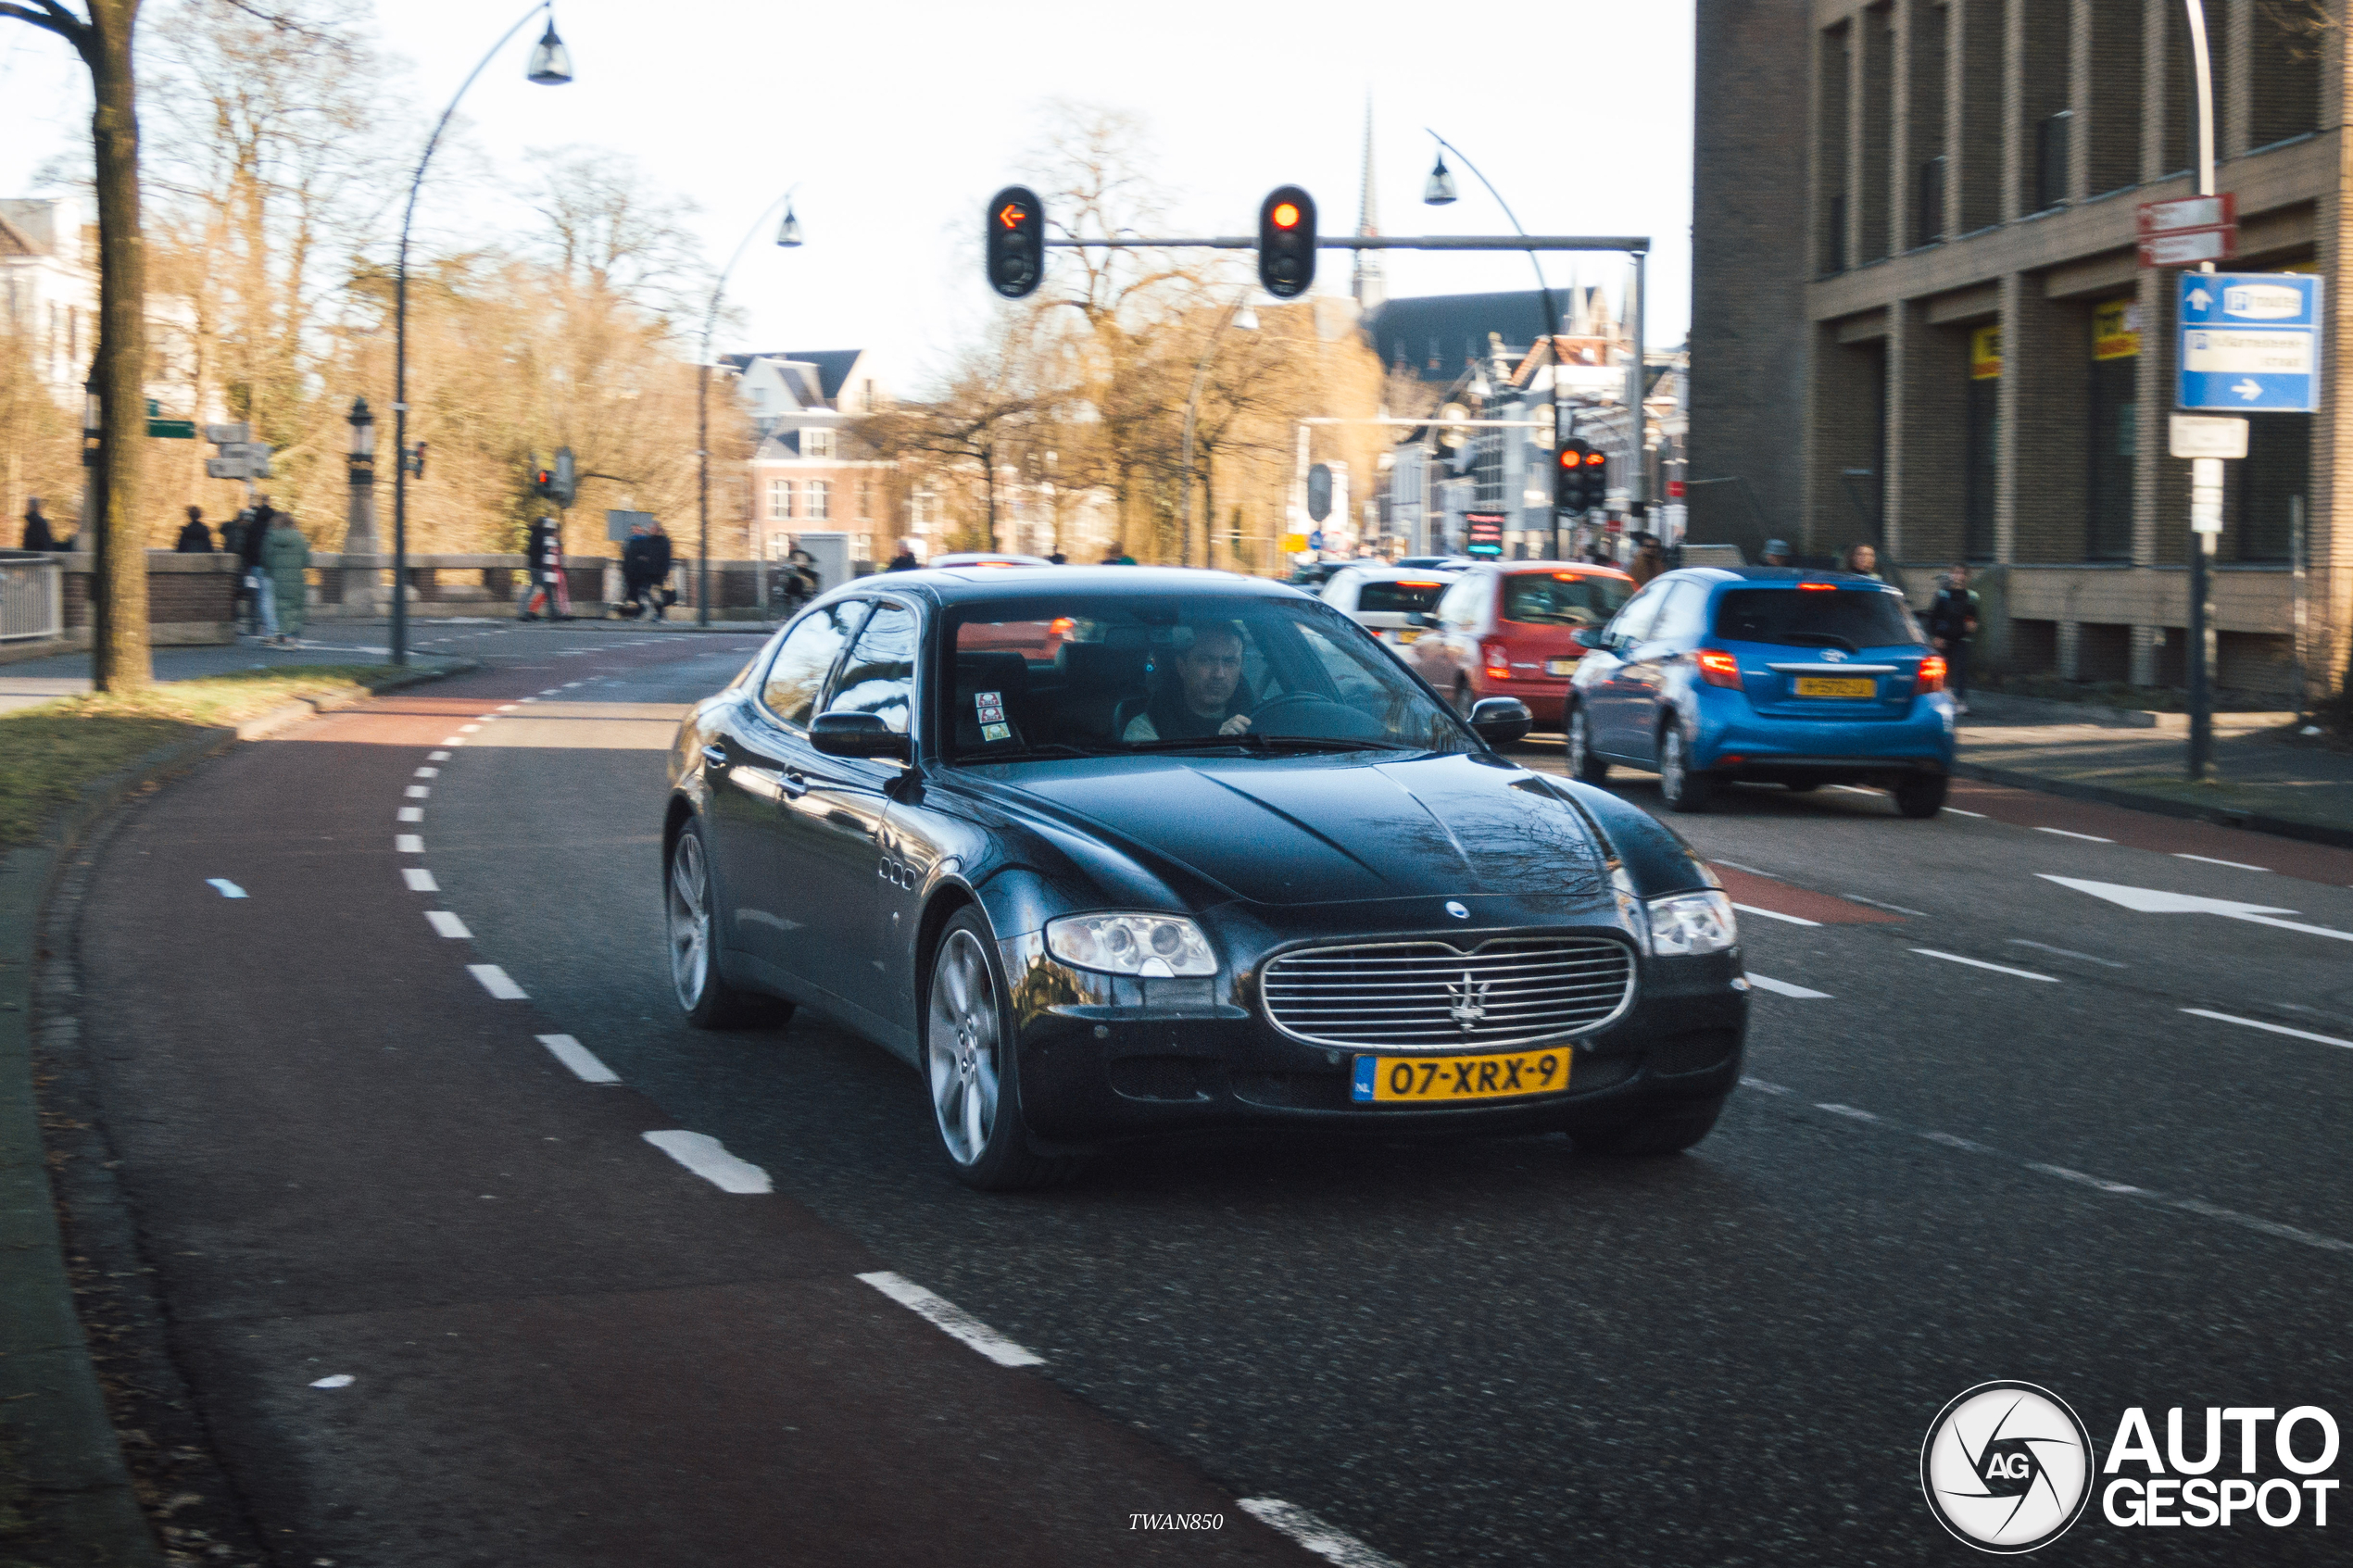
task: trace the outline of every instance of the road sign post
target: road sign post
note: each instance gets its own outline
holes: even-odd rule
[[[2141,204],[2136,214],[2139,262],[2143,268],[2189,266],[2231,260],[2236,254],[2237,231],[2234,193],[2221,194]]]

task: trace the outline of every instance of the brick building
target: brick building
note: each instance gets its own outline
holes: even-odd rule
[[[887,560],[903,528],[891,464],[855,457],[850,434],[858,419],[884,408],[889,397],[870,355],[862,349],[729,355],[722,362],[736,371],[736,396],[753,424],[757,441],[746,470],[747,554],[780,559],[801,532],[845,532],[853,560]]]
[[[2191,194],[2196,121],[2183,0],[1698,0],[1690,477],[1732,481],[1692,490],[1692,536],[1756,547],[1776,533],[1821,558],[1876,537],[1919,596],[1944,562],[1971,559],[1988,607],[1985,656],[2020,671],[2145,684],[2180,684],[2185,646],[2188,464],[2166,455],[2166,419],[2173,405],[2173,271],[2138,268],[2133,220],[2139,203]],[[2249,459],[2233,463],[2215,590],[2221,684],[2274,694],[2292,688],[2296,647],[2291,533],[2300,517],[2308,540],[2307,684],[2316,694],[2343,681],[2353,606],[2353,529],[2336,523],[2338,480],[2353,481],[2353,411],[2335,371],[2348,282],[2347,0],[2203,0],[2216,75],[2218,187],[2238,196],[2241,270],[2315,270],[2328,281],[2322,412],[2255,415]]]

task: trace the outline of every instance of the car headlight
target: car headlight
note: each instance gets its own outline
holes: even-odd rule
[[[1648,906],[1652,951],[1658,956],[1701,955],[1730,948],[1737,942],[1737,924],[1730,900],[1722,891],[1711,890],[1673,895],[1650,900]]]
[[[1046,944],[1052,956],[1075,967],[1092,971],[1151,977],[1209,976],[1217,973],[1217,961],[1199,926],[1187,918],[1150,913],[1112,912],[1068,916],[1050,921],[1046,927]]]

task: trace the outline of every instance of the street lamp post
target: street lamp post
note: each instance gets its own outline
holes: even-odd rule
[[[1257,324],[1254,313],[1249,308],[1247,291],[1237,295],[1214,327],[1192,379],[1183,426],[1180,490],[1180,559],[1189,565],[1190,524],[1190,492],[1192,484],[1195,433],[1198,403],[1219,341],[1227,329],[1255,331]],[[1204,566],[1214,567],[1214,516],[1204,519]]]
[[[392,663],[407,663],[407,575],[406,482],[409,472],[422,470],[421,458],[414,469],[406,433],[409,407],[406,395],[407,267],[413,217],[426,169],[459,101],[493,58],[533,17],[545,13],[547,19],[543,36],[534,47],[527,69],[527,81],[539,85],[562,85],[573,80],[569,53],[553,26],[551,0],[538,0],[497,41],[465,79],[437,121],[419,160],[407,198],[397,255],[396,280],[396,379],[394,401],[396,445],[393,594],[390,643]]]
[[[2199,529],[2197,502],[2204,500],[2218,512],[2224,477],[2222,458],[2192,459],[2193,536],[2190,542],[2185,672],[2188,699],[2187,779],[2196,784],[2212,781],[2212,708],[2211,673],[2215,654],[2210,573],[2219,533]],[[2215,194],[2215,146],[2211,68],[2202,0],[2185,0],[2196,90],[2197,135],[2196,194],[2203,196]],[[2198,270],[2210,273],[2216,270],[2209,260]]]
[[[698,626],[710,625],[709,546],[710,538],[708,399],[711,339],[726,280],[752,240],[780,206],[786,210],[774,242],[780,248],[797,248],[804,243],[800,225],[790,205],[797,184],[770,205],[747,231],[713,285],[707,307],[698,367],[698,438],[699,533],[697,576],[697,618]],[[757,506],[756,496],[748,504]]]
[[[342,552],[346,560],[343,577],[346,614],[354,606],[353,583],[373,584],[374,581],[372,565],[355,573],[348,563],[354,555],[372,557],[377,553],[373,503],[376,420],[364,397],[356,397],[346,420],[351,430],[347,456],[348,495],[346,527]],[[372,613],[372,586],[362,590],[357,608]]]
[[[1453,151],[1493,197],[1516,233],[1526,238],[1527,232],[1495,187],[1461,150],[1432,131],[1427,131],[1441,149],[1425,185],[1424,203],[1432,206],[1449,205],[1458,199],[1456,184],[1445,163],[1444,151]],[[1568,408],[1560,388],[1559,319],[1537,252],[1531,249],[1528,253],[1537,276],[1554,373],[1553,387],[1554,452],[1568,436]],[[1546,505],[1551,555],[1557,558],[1560,548],[1560,525],[1557,506],[1548,497]]]

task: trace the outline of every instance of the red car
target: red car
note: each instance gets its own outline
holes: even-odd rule
[[[1529,706],[1538,730],[1558,731],[1563,727],[1565,701],[1573,670],[1583,651],[1570,640],[1574,631],[1605,625],[1635,590],[1631,577],[1616,568],[1582,563],[1549,561],[1483,562],[1459,577],[1442,595],[1429,618],[1433,624],[1402,656],[1463,714],[1482,697],[1514,696]]]

